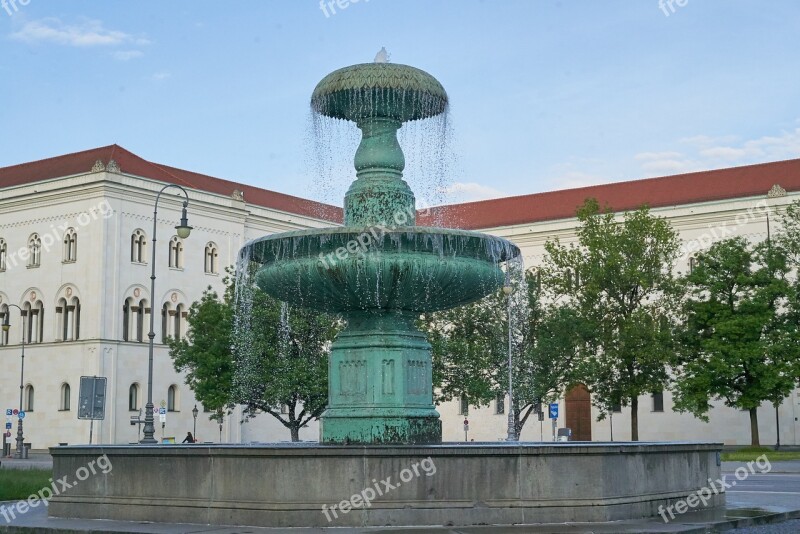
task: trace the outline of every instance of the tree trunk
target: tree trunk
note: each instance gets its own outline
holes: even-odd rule
[[[760,446],[759,432],[758,425],[758,421],[757,408],[751,408],[749,411],[750,418],[751,434],[751,446]]]
[[[298,442],[300,441],[299,434],[299,425],[296,424],[290,427],[291,437],[291,441],[294,442]]]
[[[638,396],[633,395],[631,399],[631,441],[639,441],[638,430]]]

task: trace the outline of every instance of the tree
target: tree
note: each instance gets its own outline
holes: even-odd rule
[[[433,348],[434,385],[438,392],[437,402],[465,396],[472,405],[485,405],[508,391],[508,300],[501,291],[472,304],[424,316],[420,323],[421,329],[426,332]],[[575,371],[576,345],[580,330],[576,326],[574,314],[568,308],[547,306],[542,301],[541,279],[535,271],[525,273],[525,283],[517,283],[511,298],[512,342],[514,393],[512,410],[514,418],[515,433],[518,437],[529,417],[540,409],[542,401],[559,397],[570,382]]]
[[[229,411],[235,404],[243,405],[246,417],[251,418],[262,412],[270,414],[289,430],[292,441],[299,441],[299,430],[310,421],[319,417],[327,405],[328,356],[330,345],[340,326],[338,319],[328,315],[282,304],[256,287],[251,288],[252,304],[247,331],[236,330],[234,315],[235,290],[233,278],[229,276],[224,302],[209,288],[200,301],[193,304],[188,315],[189,332],[184,340],[169,340],[170,351],[176,371],[187,373],[187,383],[207,409],[220,410],[225,406]],[[244,354],[234,355],[230,347],[237,345],[248,347]],[[235,360],[245,356],[247,360]]]
[[[706,421],[711,399],[722,399],[727,406],[750,412],[751,445],[760,445],[757,409],[765,401],[778,405],[789,395],[797,382],[798,366],[796,355],[796,322],[791,319],[786,296],[789,288],[787,276],[789,270],[785,250],[766,242],[753,247],[741,236],[716,243],[707,251],[698,255],[693,271],[685,277],[688,293],[685,303],[686,321],[681,350],[675,366],[676,380],[674,388],[676,410],[690,412]]]
[[[601,420],[616,403],[629,404],[631,408],[631,440],[638,441],[638,396],[662,390],[668,381],[667,364],[671,357],[672,343],[672,327],[676,319],[675,311],[680,291],[672,273],[679,247],[677,235],[666,220],[651,215],[647,206],[625,214],[620,222],[610,210],[601,211],[597,201],[589,198],[578,211],[577,243],[565,246],[557,239],[545,243],[544,271],[551,299],[568,303],[582,332],[580,363],[595,405],[601,410]]]

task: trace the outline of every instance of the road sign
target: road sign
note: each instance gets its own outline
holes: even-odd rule
[[[12,437],[11,436],[11,432],[9,431],[7,432],[6,432],[5,436],[8,438]]]
[[[19,410],[17,409],[13,409],[12,413],[13,415],[17,415],[19,412]]]
[[[159,408],[159,415],[166,415],[166,412],[167,414],[166,408],[161,407],[163,408]]]
[[[12,423],[8,422],[7,422],[5,426],[5,427],[7,430],[12,428]]]
[[[13,414],[13,409],[6,409],[6,416],[12,416]]]
[[[463,421],[464,426],[464,430],[465,432],[469,431],[469,423],[468,419],[465,418],[464,423]]]
[[[160,422],[163,423],[161,424],[166,423],[166,414],[159,414]]]
[[[26,415],[24,411],[20,411],[18,414],[18,418],[20,419],[24,419]]]
[[[93,420],[105,420],[106,389],[107,381],[106,377],[97,377],[81,376],[80,381],[79,404],[78,419]]]
[[[557,419],[559,414],[559,404],[557,403],[551,403],[549,406],[549,417],[552,419]]]

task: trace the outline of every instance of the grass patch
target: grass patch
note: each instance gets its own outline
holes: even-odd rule
[[[0,501],[9,501],[26,499],[31,495],[36,493],[46,487],[50,486],[49,480],[52,476],[52,470],[44,470],[34,469],[28,470],[6,469],[0,469]]]
[[[770,462],[786,460],[800,460],[800,452],[780,451],[774,451],[773,449],[765,447],[748,447],[732,452],[722,453],[722,461],[726,461],[747,462],[752,461],[764,454]]]

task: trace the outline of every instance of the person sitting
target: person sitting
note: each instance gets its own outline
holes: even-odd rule
[[[195,443],[195,439],[192,434],[191,432],[187,432],[187,436],[185,438],[182,443]]]

